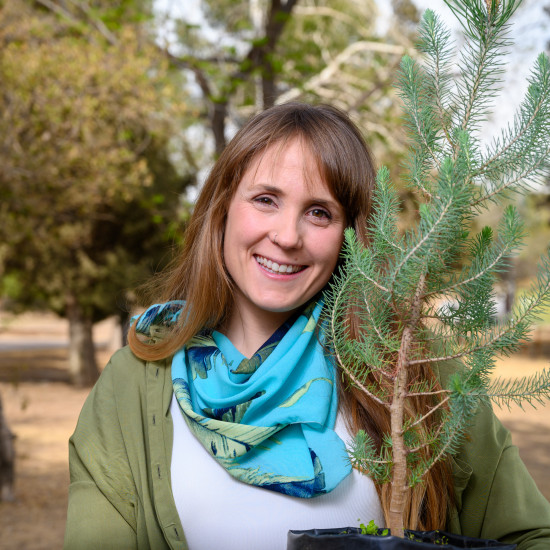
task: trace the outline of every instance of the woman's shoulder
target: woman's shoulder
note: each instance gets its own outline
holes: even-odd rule
[[[123,383],[127,383],[132,380],[135,380],[144,376],[146,368],[146,361],[136,356],[132,351],[129,346],[124,346],[113,353],[113,354],[103,370],[99,379],[97,385],[106,384],[110,385],[115,384],[119,381]]]
[[[111,359],[103,370],[96,384],[88,396],[81,412],[73,440],[86,447],[90,446],[89,438],[100,441],[114,439],[109,446],[116,448],[116,442],[121,433],[129,441],[139,441],[143,436],[143,426],[147,409],[151,407],[160,409],[164,401],[169,399],[164,395],[171,391],[171,361],[167,360],[152,362],[145,361],[136,356],[127,346],[114,353]]]
[[[123,403],[130,407],[132,402],[138,403],[142,402],[147,390],[148,378],[153,377],[158,380],[170,375],[171,358],[154,361],[148,361],[138,357],[132,351],[129,346],[125,346],[114,353],[103,370],[91,393],[95,399],[103,402],[105,412],[113,408],[118,409]]]

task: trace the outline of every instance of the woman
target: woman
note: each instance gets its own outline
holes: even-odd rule
[[[269,548],[284,549],[287,530],[352,525],[359,519],[383,525],[389,499],[388,488],[375,487],[370,478],[350,468],[343,441],[361,427],[378,439],[388,420],[386,414],[356,392],[339,389],[339,377],[322,344],[322,332],[317,325],[322,306],[321,293],[337,269],[344,228],[352,226],[365,244],[374,172],[370,154],[357,128],[340,112],[330,107],[289,104],[272,108],[252,119],[233,139],[215,165],[198,199],[179,260],[155,287],[159,304],[148,309],[134,325],[129,348],[116,353],[88,398],[70,443],[71,483],[65,548]],[[443,528],[473,536],[513,539],[531,549],[550,541],[550,511],[509,442],[507,433],[487,411],[472,429],[471,439],[454,461],[436,466],[424,483],[408,496],[408,526],[421,529]]]

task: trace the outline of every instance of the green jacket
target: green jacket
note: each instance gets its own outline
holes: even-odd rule
[[[75,432],[69,441],[70,475],[69,504],[64,548],[68,550],[149,549],[186,549],[185,535],[172,496],[170,471],[173,429],[169,409],[172,396],[170,361],[144,362],[136,358],[127,347],[113,356],[84,404]],[[518,550],[550,548],[550,505],[537,489],[510,440],[510,435],[489,410],[478,415],[469,437],[453,463],[457,502],[447,527],[448,531],[475,537],[497,539],[518,544]]]

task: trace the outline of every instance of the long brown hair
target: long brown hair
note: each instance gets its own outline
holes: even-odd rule
[[[177,299],[186,301],[180,318],[181,322],[160,342],[142,342],[133,328],[129,333],[129,346],[137,356],[147,360],[157,360],[170,356],[202,329],[219,327],[232,312],[232,282],[225,268],[222,254],[225,224],[228,208],[243,175],[254,160],[274,144],[283,145],[296,137],[311,151],[326,185],[345,210],[347,226],[353,227],[361,243],[368,245],[368,224],[375,178],[375,170],[371,154],[360,132],[345,113],[331,106],[289,103],[273,107],[253,117],[235,136],[222,153],[212,169],[200,193],[187,228],[182,248],[171,267],[151,282],[149,294],[152,302],[163,302]],[[446,509],[444,496],[453,494],[448,469],[443,462],[432,469],[422,485],[410,493],[408,527],[431,529],[444,527]],[[385,407],[370,401],[356,389],[340,385],[340,405],[351,431],[365,430],[376,440],[381,441],[381,433],[389,433],[389,412]],[[391,485],[378,486],[384,514],[387,518]],[[424,404],[418,402],[413,404],[415,410],[424,410]]]

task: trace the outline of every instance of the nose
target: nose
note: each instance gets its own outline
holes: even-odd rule
[[[295,219],[291,216],[281,216],[277,224],[273,229],[271,235],[271,239],[273,243],[284,249],[300,248],[302,244],[302,228],[299,220]]]

